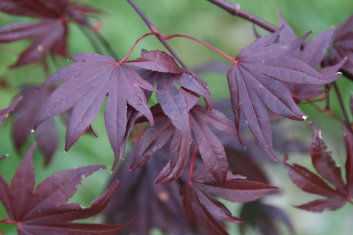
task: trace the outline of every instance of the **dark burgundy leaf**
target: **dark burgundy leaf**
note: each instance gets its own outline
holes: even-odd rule
[[[213,180],[213,177],[208,172],[207,168],[204,165],[196,169],[191,179],[182,187],[181,191],[184,206],[187,216],[195,223],[203,227],[211,234],[227,234],[222,225],[218,221],[238,223],[243,221],[232,216],[231,212],[221,203],[213,197],[219,196],[231,202],[247,202],[256,200],[272,192],[276,191],[276,188],[268,185],[252,181],[240,180],[240,178],[229,173],[224,183],[219,183]]]
[[[310,193],[324,196],[329,197],[335,196],[335,191],[324,181],[321,178],[304,167],[296,164],[292,165],[289,164],[286,159],[286,166],[288,170],[288,174],[291,180],[300,188],[304,191]]]
[[[34,23],[13,23],[0,27],[0,43],[7,43],[29,38],[34,38],[32,44],[22,52],[17,61],[10,67],[16,67],[36,62],[46,58],[44,57],[50,52],[56,55],[67,56],[67,44],[68,28],[67,24],[69,20],[68,14],[72,19],[81,24],[87,24],[84,14],[80,14],[80,9],[70,9],[70,5],[67,0],[48,1],[32,0],[20,0],[16,1],[8,0],[2,0],[0,3],[0,11],[20,16],[27,16],[39,18],[41,21]]]
[[[271,127],[266,107],[275,113],[281,116],[296,120],[304,120],[305,116],[296,105],[288,89],[283,85],[283,82],[287,83],[320,85],[325,84],[337,79],[337,77],[331,77],[327,78],[318,72],[313,68],[291,54],[298,50],[303,39],[294,40],[291,44],[285,44],[275,43],[280,36],[281,29],[272,34],[259,38],[248,47],[242,50],[227,75],[229,84],[233,109],[238,131],[240,117],[243,116],[247,123],[249,128],[262,148],[275,159],[277,158],[273,152]]]
[[[111,203],[108,206],[106,214],[106,222],[117,224],[124,222],[127,218],[138,217],[138,221],[134,225],[120,232],[122,234],[129,234],[133,233],[139,235],[150,234],[152,229],[159,228],[171,234],[178,235],[188,234],[192,232],[192,234],[203,234],[195,231],[186,216],[182,204],[182,200],[179,194],[180,181],[175,181],[169,184],[154,184],[154,181],[162,167],[168,159],[168,151],[164,150],[156,153],[153,159],[144,166],[132,172],[127,169],[133,159],[129,157],[120,167],[112,177],[111,181],[118,179],[124,183],[114,192]]]
[[[353,67],[353,16],[350,16],[345,20],[335,29],[331,43],[330,51],[331,55],[336,61],[336,62],[340,61],[345,58],[347,58],[347,60],[344,66],[344,68],[348,69],[352,71]]]
[[[127,61],[126,63],[132,65],[136,66],[140,68],[158,72],[165,73],[183,73],[184,70],[179,67],[172,56],[169,55],[163,51],[155,50],[152,51],[142,50],[141,55],[140,57],[134,60]]]
[[[66,111],[72,108],[72,112],[67,130],[65,151],[67,150],[75,143],[96,117],[107,94],[108,98],[105,113],[105,124],[109,140],[114,151],[115,157],[113,168],[116,166],[121,150],[122,143],[125,141],[125,135],[129,121],[127,104],[147,117],[153,126],[153,117],[147,105],[147,100],[143,90],[148,90],[153,91],[154,89],[149,83],[142,79],[138,73],[128,66],[124,64],[120,64],[110,57],[88,52],[71,57],[76,62],[63,68],[46,81],[46,85],[58,82],[65,82],[52,93],[42,108],[41,112],[35,126],[37,126],[44,121],[58,114]]]
[[[257,201],[244,204],[241,209],[240,216],[245,222],[240,224],[239,228],[242,235],[248,234],[247,231],[250,226],[256,234],[269,235],[278,235],[282,234],[279,223],[283,223],[288,229],[292,233],[294,233],[294,229],[290,220],[284,211],[274,206],[268,205],[260,201]]]
[[[350,197],[352,198],[353,196],[353,136],[351,132],[345,128],[344,129],[344,138],[346,150],[346,161],[345,165],[346,175],[346,187]]]
[[[316,200],[315,200],[305,204],[298,206],[296,206],[297,208],[306,210],[314,212],[322,212],[325,210],[335,210],[341,208],[346,202],[341,198],[337,197],[339,198]]]
[[[295,54],[295,56],[312,67],[318,69],[325,56],[330,44],[332,37],[334,29],[330,28],[322,33],[318,35],[313,39],[308,42],[303,44],[300,49]],[[286,84],[290,90],[293,97],[297,100],[307,99],[311,99],[317,97],[325,92],[322,90],[318,90],[321,86],[320,84],[318,85],[290,84]],[[285,44],[289,44],[298,39],[295,34],[291,28],[280,15],[279,19],[282,25],[283,25],[283,29],[280,33],[280,42]],[[336,65],[325,68],[321,68],[319,72],[326,77],[329,78],[335,75],[338,70],[342,67],[346,60],[340,60]]]
[[[195,96],[203,96],[205,99],[208,107],[211,108],[212,104],[210,93],[207,86],[203,80],[197,76],[193,74],[188,74],[186,73],[180,74],[160,73],[156,73],[148,74],[150,76],[144,76],[144,78],[152,83],[157,85],[157,98],[160,105],[163,111],[170,119],[175,127],[179,130],[183,132],[187,132],[190,130],[190,126],[188,118],[188,111],[195,105],[198,100]],[[186,90],[193,94],[187,94]],[[180,84],[180,88],[175,87]]]
[[[178,130],[175,130],[170,142],[170,146],[171,158],[160,172],[156,179],[155,183],[168,183],[173,181],[177,179],[183,172],[187,165],[189,157],[189,151],[192,140],[191,134],[182,133]]]
[[[48,97],[50,93],[50,89],[42,89],[37,91],[35,86],[27,86],[22,89],[21,94],[24,99],[20,104],[18,108],[14,114],[14,121],[12,131],[12,135],[14,144],[17,150],[19,150],[23,147],[27,140],[30,134],[33,127],[41,106],[45,101]],[[45,165],[49,164],[57,148],[58,142],[58,137],[57,128],[54,119],[49,119],[38,126],[35,136],[41,151],[45,157]]]
[[[320,175],[335,187],[336,187],[338,191],[344,194],[346,191],[344,183],[342,179],[341,172],[341,167],[337,166],[332,156],[332,152],[328,150],[326,145],[322,138],[321,134],[321,130],[316,126],[314,126],[315,131],[311,145],[310,152],[312,163],[316,171]]]
[[[87,176],[98,170],[106,168],[103,166],[95,166],[83,167],[64,171],[50,177],[45,180],[34,189],[35,183],[35,177],[32,157],[35,144],[33,144],[18,168],[9,187],[0,175],[0,200],[4,206],[10,218],[8,219],[18,226],[18,233],[23,235],[36,234],[91,234],[112,234],[128,225],[93,224],[77,223],[73,223],[72,220],[88,218],[98,214],[106,207],[113,192],[117,186],[118,181],[112,184],[103,195],[94,200],[91,206],[87,208],[83,208],[78,204],[65,204],[73,195],[81,182],[83,177]]]
[[[352,141],[348,131],[344,129],[347,156],[346,165],[346,175],[347,183],[345,184],[342,179],[342,175],[341,168],[337,166],[331,155],[331,152],[327,150],[327,146],[321,136],[321,131],[318,127],[314,126],[315,130],[310,150],[311,157],[313,166],[319,175],[314,174],[305,167],[295,164],[292,165],[288,164],[288,159],[286,159],[285,165],[286,165],[290,179],[300,188],[304,191],[312,194],[316,194],[325,197],[325,199],[316,200],[296,207],[303,209],[316,212],[321,212],[326,209],[335,210],[343,206],[351,199],[352,195],[350,194],[351,180],[351,156]],[[333,187],[327,184],[324,180],[330,183]]]
[[[176,128],[168,118],[160,113],[159,109],[155,108],[156,111],[155,116],[156,124],[148,128],[138,141],[133,152],[133,160],[130,169],[135,169],[145,164],[156,151],[161,148],[170,140],[171,159],[163,169],[155,182],[164,183],[172,181],[179,177],[186,166],[189,156],[189,150],[192,139],[190,134],[186,132],[182,132]],[[213,133],[209,126],[211,125],[223,132],[236,136],[235,128],[231,121],[223,114],[215,109],[209,110],[196,104],[189,112],[188,117],[195,140],[199,146],[202,159],[214,177],[221,182],[225,180],[228,169],[228,165],[226,155],[222,144],[218,138]]]
[[[186,100],[180,89],[177,89],[174,84],[174,80],[169,77],[165,76],[160,76],[157,83],[158,85],[157,98],[161,107],[163,111],[169,118],[175,127],[179,130],[186,133],[190,131],[190,126]]]
[[[0,125],[2,125],[2,124],[6,118],[10,115],[11,112],[13,112],[22,100],[24,98],[21,96],[17,97],[7,108],[1,109],[0,110]]]

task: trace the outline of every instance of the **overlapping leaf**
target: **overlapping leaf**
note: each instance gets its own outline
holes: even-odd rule
[[[330,44],[333,34],[333,30],[334,29],[330,28],[318,35],[313,39],[307,42],[303,43],[298,51],[296,51],[295,56],[317,70],[323,61]],[[294,99],[299,101],[303,99],[311,99],[320,95],[325,91],[317,89],[322,85],[315,85],[293,84],[287,84],[288,88],[289,88]],[[281,31],[279,41],[284,44],[289,44],[298,39],[297,38],[296,35],[291,28],[284,19],[280,16],[279,18],[280,22],[284,29]],[[325,76],[329,77],[334,75],[342,67],[346,60],[342,58],[336,65],[322,68],[318,71]]]
[[[56,174],[46,179],[35,188],[35,177],[32,156],[35,145],[34,143],[27,153],[24,159],[18,168],[13,178],[10,187],[0,175],[0,200],[8,214],[10,218],[0,221],[15,223],[19,234],[25,235],[36,234],[61,234],[65,235],[94,234],[114,234],[119,230],[127,226],[125,225],[98,224],[78,223],[73,223],[72,220],[83,219],[98,215],[107,205],[113,192],[117,186],[118,180],[110,186],[104,194],[94,200],[91,206],[83,209],[79,204],[66,204],[76,191],[78,186],[81,182],[83,177],[88,176],[97,170],[104,169],[104,166],[94,166],[82,167],[75,169],[66,170]]]
[[[16,67],[36,62],[44,58],[50,51],[56,55],[67,56],[67,41],[68,29],[67,24],[70,18],[79,23],[87,23],[84,17],[84,12],[80,12],[80,8],[70,8],[70,5],[67,0],[48,1],[32,0],[21,0],[17,1],[7,0],[1,0],[0,5],[0,11],[15,15],[39,18],[40,22],[30,23],[12,23],[0,27],[0,43],[7,43],[29,38],[33,38],[34,40],[30,46],[22,52],[17,61],[12,67]]]
[[[296,120],[304,120],[305,116],[296,105],[289,90],[282,83],[311,84],[323,85],[337,79],[337,77],[327,77],[322,75],[309,65],[292,55],[300,46],[302,39],[298,39],[289,45],[287,44],[276,43],[280,37],[281,28],[278,31],[269,35],[259,38],[248,47],[242,50],[239,54],[227,75],[231,96],[232,106],[235,118],[237,129],[239,129],[239,122],[241,117],[244,117],[250,130],[262,148],[275,159],[277,158],[273,152],[272,139],[272,135],[267,108],[280,116]]]
[[[113,58],[93,53],[81,53],[71,58],[76,62],[63,68],[53,75],[45,84],[46,85],[58,82],[66,82],[54,91],[44,105],[37,121],[37,125],[46,120],[60,113],[72,108],[72,114],[67,129],[65,150],[68,150],[78,139],[96,117],[105,98],[108,94],[107,106],[105,112],[105,121],[108,137],[115,154],[114,168],[117,165],[118,158],[126,143],[127,137],[133,123],[130,118],[137,114],[131,110],[135,110],[143,114],[153,126],[153,117],[147,105],[147,100],[144,91],[154,91],[152,85],[143,79],[130,65],[136,66],[154,71],[160,71],[172,73],[179,72],[177,65],[167,60],[161,60],[161,52],[151,53],[157,56],[154,61],[152,57],[147,59],[143,57],[132,61],[128,61],[121,63],[117,62]]]
[[[128,218],[138,217],[138,221],[131,226],[123,230],[118,234],[129,234],[146,235],[151,233],[153,229],[157,228],[162,229],[169,234],[177,235],[188,234],[200,234],[187,218],[184,211],[181,198],[179,194],[180,181],[175,181],[169,184],[157,185],[153,183],[160,170],[168,159],[168,151],[164,150],[156,153],[154,158],[144,166],[134,171],[129,171],[128,168],[132,159],[130,157],[124,161],[115,174],[112,176],[111,181],[113,182],[117,179],[124,183],[113,193],[111,202],[109,203],[105,214],[107,222],[117,224],[124,222]]]
[[[331,152],[327,150],[327,147],[321,136],[321,131],[316,126],[310,151],[312,163],[318,175],[314,174],[305,167],[295,164],[290,165],[286,159],[286,165],[290,179],[301,189],[306,192],[322,196],[326,198],[312,201],[308,203],[298,206],[298,208],[315,212],[321,212],[325,210],[335,210],[345,205],[352,197],[352,171],[353,157],[352,152],[353,136],[348,130],[344,129],[344,137],[346,146],[347,156],[345,168],[346,168],[346,184],[342,178],[342,172],[341,167],[337,166],[332,156]]]
[[[265,184],[241,179],[243,177],[238,177],[228,173],[224,183],[217,183],[209,173],[205,166],[203,165],[196,169],[190,181],[181,188],[181,194],[183,197],[183,203],[187,215],[193,222],[206,229],[209,234],[228,234],[220,223],[219,221],[237,223],[238,223],[243,221],[233,216],[229,210],[221,203],[214,198],[217,196],[232,202],[247,202],[256,200],[277,190],[276,188]]]
[[[136,144],[133,154],[133,160],[131,168],[134,169],[141,166],[148,161],[152,154],[165,145],[170,138],[171,159],[163,169],[158,177],[156,181],[166,183],[174,180],[181,175],[188,161],[189,155],[189,147],[192,141],[191,136],[182,132],[172,125],[172,121],[162,113],[159,107],[155,107],[155,125],[148,128]],[[235,128],[231,121],[225,117],[225,115],[215,109],[209,110],[196,104],[189,112],[188,117],[195,140],[199,146],[202,159],[207,167],[215,178],[222,183],[225,180],[228,169],[228,165],[226,155],[222,144],[218,138],[211,130],[209,124],[225,133],[235,135]]]
[[[344,68],[349,69],[347,70],[353,71],[353,15],[344,20],[336,29],[335,29],[331,43],[330,50],[331,55],[336,61],[340,61],[345,58],[347,58],[347,60],[344,66]]]
[[[40,110],[41,104],[45,102],[45,101],[49,95],[50,91],[47,89],[36,90],[36,87],[32,86],[27,86],[22,89],[21,94],[24,99],[20,104],[18,108],[14,114],[14,120],[12,132],[13,141],[16,148],[18,150],[22,148],[29,136],[33,127],[37,116]],[[57,128],[55,123],[53,119],[48,119],[39,126],[35,134],[40,149],[45,157],[45,164],[48,164],[52,158],[56,150],[58,143],[58,137]]]

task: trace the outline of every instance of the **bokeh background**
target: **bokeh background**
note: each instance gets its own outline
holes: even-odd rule
[[[252,24],[228,13],[204,0],[135,0],[162,34],[174,34],[178,33],[190,35],[209,43],[231,55],[235,55],[254,40]],[[240,0],[231,2],[240,4],[242,8],[276,25],[278,24],[277,16],[280,12],[299,36],[309,31],[313,31],[313,36],[328,28],[337,25],[353,13],[353,0]],[[306,202],[312,197],[296,188],[290,181],[283,166],[269,163],[265,166],[272,179],[273,184],[282,188],[282,194],[269,198],[268,201],[281,207],[289,214],[298,234],[320,235],[325,234],[347,235],[352,233],[353,206],[349,205],[337,211],[318,214],[306,212],[291,206]],[[105,133],[102,111],[93,124],[99,138],[83,135],[68,153],[64,153],[65,128],[61,121],[57,120],[60,132],[60,144],[53,161],[50,166],[43,168],[43,159],[36,150],[35,159],[37,183],[56,172],[66,169],[87,165],[103,164],[110,168],[113,160],[113,154]],[[94,6],[103,11],[100,16],[91,20],[96,24],[103,24],[101,31],[120,57],[124,56],[137,38],[149,30],[126,1],[108,0],[82,0],[78,2]],[[0,108],[7,106],[25,84],[39,84],[46,79],[40,65],[31,65],[12,70],[7,67],[15,62],[19,53],[31,42],[26,40],[9,44],[0,44]],[[308,105],[301,105],[302,110],[310,116],[308,120],[317,123],[323,130],[323,135],[341,167],[345,160],[345,151],[343,145],[340,124]],[[205,47],[187,39],[178,38],[170,40],[170,44],[190,68],[215,60],[226,62],[223,57]],[[0,153],[10,153],[10,158],[0,161],[0,172],[8,182],[11,179],[22,157],[34,138],[31,138],[21,152],[15,152],[11,139],[11,117],[0,129]],[[70,202],[79,202],[86,206],[103,191],[111,172],[107,170],[96,173],[85,180]],[[228,98],[229,94],[225,74],[210,73],[202,76],[209,85],[214,100]],[[70,25],[69,54],[72,55],[81,52],[94,50],[76,25]],[[290,134],[302,138],[306,143],[310,143],[311,130],[306,123],[295,123],[288,120],[286,131]],[[139,44],[132,54],[132,58],[137,57],[142,49],[164,49],[155,37],[148,37]],[[347,105],[350,92],[353,91],[353,82],[343,78],[337,81]],[[0,13],[0,24],[3,25],[13,21],[33,21],[29,18],[12,16]],[[50,73],[54,73],[56,69],[70,63],[64,58],[57,61],[57,66],[50,62]],[[333,93],[331,102],[333,114],[343,116]],[[13,226],[0,224],[0,230],[5,234],[16,234]],[[308,156],[294,155],[290,158],[305,164],[309,163]],[[237,225],[230,225],[230,234],[238,234]],[[7,217],[0,204],[0,218]],[[239,207],[230,205],[236,216]],[[266,34],[263,30],[259,29],[259,33]],[[100,217],[94,220],[100,221]]]

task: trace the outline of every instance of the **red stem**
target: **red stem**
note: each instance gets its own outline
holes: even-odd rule
[[[187,69],[187,67],[185,63],[182,60],[176,53],[163,37],[158,32],[154,25],[152,23],[142,11],[136,4],[133,0],[127,0],[128,2],[135,10],[142,19],[152,32],[156,33],[155,35],[162,44],[170,53],[178,62],[183,68]]]
[[[127,55],[120,61],[119,60],[119,64],[125,62],[131,54],[136,46],[139,42],[140,41],[144,38],[148,36],[156,34],[153,32],[149,32],[151,33],[147,33],[138,38],[130,49]]]
[[[123,63],[126,61],[133,51],[138,43],[144,38],[151,35],[155,35],[157,34],[164,39],[167,40],[178,37],[186,38],[192,40],[205,46],[209,48],[214,51],[223,56],[229,60],[233,62],[236,62],[237,60],[224,52],[214,47],[207,43],[195,38],[191,36],[179,34],[169,35],[166,36],[162,35],[157,31],[153,30],[153,32],[147,33],[138,38],[130,49],[127,55],[120,61],[119,60],[119,64]]]
[[[189,175],[188,184],[192,184],[192,180],[194,165],[197,154],[199,147],[200,146],[196,145],[193,152],[191,163],[189,170]]]
[[[17,222],[12,220],[9,218],[2,218],[4,219],[0,219],[0,223],[4,223],[8,224],[17,225]]]
[[[229,60],[233,62],[234,62],[237,60],[224,52],[214,47],[207,43],[195,38],[191,36],[179,34],[173,34],[175,35],[163,36],[162,37],[167,40],[172,38],[179,37],[187,38],[194,41],[199,43],[209,48],[214,51],[223,56]]]

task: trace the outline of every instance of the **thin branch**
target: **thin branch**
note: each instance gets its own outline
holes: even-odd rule
[[[127,0],[128,2],[135,10],[142,19],[152,32],[154,32],[156,36],[162,44],[172,55],[183,68],[187,68],[186,64],[185,64],[171,47],[165,39],[159,33],[156,29],[152,23],[147,17],[136,4],[133,0]]]
[[[230,14],[238,16],[251,22],[257,25],[270,32],[275,32],[277,29],[277,27],[266,21],[242,9],[241,8],[239,4],[234,4],[224,0],[208,0],[209,2],[214,4],[230,13]]]
[[[350,121],[347,110],[346,110],[342,96],[342,95],[338,87],[336,82],[333,82],[333,86],[339,102],[341,108],[343,112],[345,118],[345,122],[348,129],[351,130],[352,130],[350,123]]]
[[[138,38],[134,43],[125,57],[120,61],[119,60],[119,64],[120,64],[126,61],[133,51],[138,43],[143,39],[148,36],[156,34],[153,32],[149,32],[151,33],[147,33]]]

